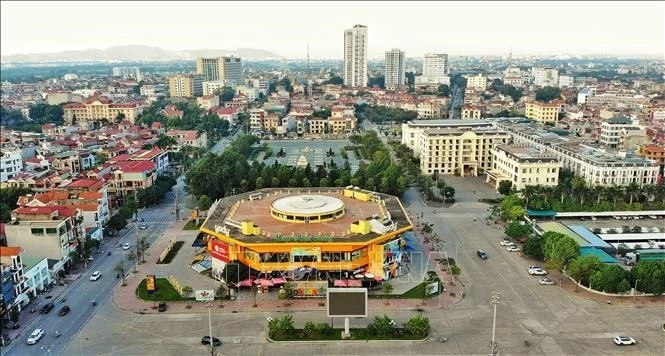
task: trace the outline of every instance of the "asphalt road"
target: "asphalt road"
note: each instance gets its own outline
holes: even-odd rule
[[[130,243],[133,249],[136,245],[136,230],[131,223],[117,236],[107,238],[100,248],[104,252],[93,255],[94,259],[82,273],[79,278],[69,285],[67,290],[59,297],[53,300],[55,307],[50,313],[38,316],[31,324],[27,326],[23,334],[2,350],[3,355],[16,355],[61,354],[62,350],[90,319],[99,308],[108,302],[113,289],[120,281],[116,276],[115,267],[124,260],[126,272],[130,273],[133,263],[125,258],[127,252],[120,247],[126,242]],[[175,218],[173,214],[174,210],[175,196],[174,192],[168,192],[160,206],[141,210],[138,216],[144,219],[148,229],[138,231],[140,237],[145,236],[151,245],[171,224]],[[46,335],[35,345],[27,345],[26,340],[35,328],[44,328]],[[58,316],[59,309],[68,304],[71,309],[70,313],[62,317]],[[89,277],[95,271],[100,271],[103,275],[98,281],[90,281]],[[179,201],[184,198],[183,185],[181,180],[177,186],[180,191]],[[56,329],[62,335],[58,338],[54,338]],[[92,306],[92,300],[97,301],[97,306]],[[110,249],[111,255],[106,254]]]

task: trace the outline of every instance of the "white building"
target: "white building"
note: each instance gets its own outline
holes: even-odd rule
[[[466,88],[470,88],[476,88],[475,89],[484,91],[487,87],[487,77],[482,74],[479,74],[474,76],[472,75],[466,76],[467,82]]]
[[[236,87],[236,95],[241,95],[246,96],[249,101],[252,102],[256,101],[258,99],[260,90],[258,88],[242,85]]]
[[[479,127],[491,127],[492,123],[488,121],[460,120],[413,120],[406,123],[402,124],[402,132],[401,143],[413,150],[414,155],[418,156],[420,152],[420,137],[425,130],[436,129],[469,129]]]
[[[624,152],[619,152],[585,143],[579,139],[572,137],[564,137],[545,131],[542,125],[531,123],[516,123],[510,120],[504,120],[494,123],[498,128],[508,131],[513,139],[513,144],[528,145],[536,148],[545,153],[554,155],[562,164],[562,168],[568,169],[585,179],[590,186],[610,186],[614,185],[626,186],[633,182],[640,186],[656,184],[660,168],[657,161],[641,157]]]
[[[632,120],[626,118],[622,118],[614,117],[616,118],[611,118],[606,121],[601,123],[601,133],[599,143],[614,148],[618,147],[620,142],[621,134],[622,129],[632,126]]]
[[[22,152],[20,149],[5,149],[3,148],[0,152],[0,182],[3,182],[7,180],[12,178],[22,172],[23,169]]]
[[[579,92],[577,98],[577,104],[581,105],[587,103],[587,99],[595,95],[596,89],[595,87],[586,87]]]
[[[559,88],[573,87],[574,85],[574,78],[573,76],[565,75],[560,75],[558,84]]]
[[[394,88],[396,87],[406,85],[405,70],[405,60],[406,62],[405,52],[400,50],[394,47],[391,51],[386,51],[385,56],[385,88]]]
[[[487,173],[487,183],[494,183],[497,189],[501,181],[511,181],[516,190],[520,191],[526,186],[533,185],[548,186],[553,187],[558,185],[558,177],[561,164],[554,155],[543,152],[535,148],[524,145],[498,145],[492,151],[492,168]]]
[[[368,82],[368,71],[367,67],[368,61],[368,30],[367,26],[361,25],[356,25],[351,29],[344,30],[344,72],[343,77],[344,81],[344,85],[352,87],[366,87]]]
[[[556,87],[558,86],[559,76],[557,69],[547,68],[542,68],[532,67],[532,75],[534,79],[534,84],[537,86],[543,87],[547,86]]]
[[[79,78],[77,74],[72,73],[68,73],[63,76],[63,79],[66,81],[73,80],[77,80]]]
[[[423,61],[422,75],[420,81],[437,84],[445,84],[449,85],[450,81],[449,75],[448,56],[447,54],[425,54]]]
[[[116,77],[126,77],[134,79],[138,82],[142,79],[139,67],[113,67],[112,70],[112,75]]]

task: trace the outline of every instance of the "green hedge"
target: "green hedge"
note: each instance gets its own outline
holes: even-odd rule
[[[184,241],[176,241],[171,249],[167,255],[166,255],[164,260],[162,262],[161,260],[157,261],[157,264],[166,264],[170,263],[179,251],[184,244]]]

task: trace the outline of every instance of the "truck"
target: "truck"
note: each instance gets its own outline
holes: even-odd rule
[[[640,261],[640,253],[638,252],[627,252],[623,258],[625,263],[627,266],[631,266]]]

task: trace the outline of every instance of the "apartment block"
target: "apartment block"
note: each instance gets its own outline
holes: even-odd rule
[[[344,31],[344,71],[343,75],[344,85],[352,87],[366,87],[369,79],[367,66],[368,64],[368,30],[367,26],[361,25],[356,25]]]
[[[557,123],[560,111],[560,105],[556,103],[546,103],[535,101],[526,103],[525,114],[526,117],[533,120],[544,123]]]
[[[20,174],[23,170],[22,149],[16,149],[2,148],[0,152],[0,182],[4,182]]]
[[[171,97],[183,97],[187,98],[199,96],[203,94],[203,86],[204,76],[199,74],[177,74],[169,77],[169,93]]]
[[[106,120],[113,122],[120,114],[124,115],[125,119],[132,123],[134,123],[139,114],[142,112],[142,106],[138,103],[134,102],[122,103],[115,103],[110,99],[101,95],[100,97],[91,97],[84,103],[69,103],[63,105],[64,117],[65,122],[69,124],[76,122],[80,123],[85,122]]]
[[[466,76],[467,82],[466,88],[473,88],[477,90],[485,91],[487,88],[487,77],[482,74],[477,74],[479,75],[472,75]]]
[[[504,119],[496,122],[495,126],[510,133],[514,144],[531,146],[556,157],[562,164],[562,168],[568,169],[585,179],[590,186],[600,185],[605,186],[626,186],[633,182],[640,186],[656,184],[659,172],[659,165],[655,160],[644,158],[628,152],[618,152],[606,147],[601,147],[587,143],[580,139],[573,137],[563,137],[545,130],[543,125],[535,123],[522,123],[514,120]]]
[[[558,176],[562,165],[554,155],[543,152],[536,148],[523,145],[498,145],[492,151],[492,167],[487,173],[486,181],[498,189],[500,181],[511,181],[514,187],[519,191],[530,185],[550,186],[553,187],[558,185]]]
[[[559,79],[559,74],[557,69],[549,68],[539,68],[533,67],[531,72],[534,79],[534,83],[536,86],[545,87],[545,86],[558,87]]]
[[[198,57],[196,61],[197,73],[203,75],[205,81],[230,81],[237,85],[242,84],[242,67],[241,58],[233,56],[221,56],[223,57],[209,58]]]
[[[617,148],[620,142],[621,130],[624,128],[632,126],[632,120],[628,118],[622,118],[614,117],[616,118],[611,118],[606,121],[601,123],[601,127],[600,144],[608,146],[613,148]]]
[[[405,65],[406,59],[405,52],[395,48],[385,53],[385,87],[390,90],[406,84],[405,71],[406,73]]]

